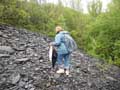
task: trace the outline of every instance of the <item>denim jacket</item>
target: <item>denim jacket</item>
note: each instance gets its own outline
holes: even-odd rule
[[[55,41],[51,43],[53,44],[51,45],[53,45],[57,47],[57,53],[60,54],[68,54],[68,51],[64,43],[64,33],[66,33],[70,34],[66,31],[62,31],[58,33],[55,37]]]

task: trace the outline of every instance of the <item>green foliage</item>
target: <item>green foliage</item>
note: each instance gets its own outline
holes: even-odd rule
[[[98,16],[102,11],[102,2],[99,0],[92,0],[88,5],[88,10],[90,15],[94,18]]]
[[[100,58],[102,58],[108,61],[108,62],[111,61],[115,64],[118,65],[120,65],[120,37],[120,9],[116,8],[117,9],[111,10],[111,11],[104,14],[102,14],[98,17],[97,18],[95,22],[91,23],[88,28],[89,28],[86,34],[87,34],[85,38],[86,42],[85,41],[86,48],[85,46],[86,51],[87,51],[91,54]],[[112,8],[117,7],[115,3],[114,4]],[[119,4],[117,2],[117,6],[118,5],[120,5],[120,1]]]

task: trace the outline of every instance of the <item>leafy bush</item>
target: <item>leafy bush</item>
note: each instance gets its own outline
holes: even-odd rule
[[[116,8],[118,9],[111,10],[110,12],[103,14],[102,14],[97,18],[95,22],[94,22],[90,25],[89,25],[87,33],[84,34],[88,34],[85,37],[85,42],[86,48],[85,46],[86,51],[93,55],[97,57],[102,58],[108,61],[108,62],[112,60],[113,63],[117,65],[120,65],[120,37],[120,9]],[[120,6],[120,1],[119,4]],[[117,7],[116,5],[115,7]]]

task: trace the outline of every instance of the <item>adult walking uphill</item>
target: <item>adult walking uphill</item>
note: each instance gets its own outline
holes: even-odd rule
[[[67,31],[64,31],[62,27],[61,26],[57,26],[55,29],[56,32],[55,41],[49,44],[52,45],[56,47],[57,47],[57,54],[58,52],[57,56],[58,66],[59,70],[58,68],[57,73],[64,73],[65,71],[66,75],[69,75],[70,63],[69,64],[70,60],[70,57],[71,53],[77,49],[77,44],[76,43]],[[63,63],[64,61],[64,67],[63,65],[62,61]]]

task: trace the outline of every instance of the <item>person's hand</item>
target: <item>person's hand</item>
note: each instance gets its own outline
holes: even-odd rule
[[[49,46],[53,46],[53,45],[52,41],[50,44],[49,42]]]

